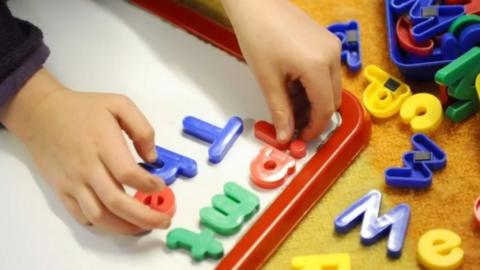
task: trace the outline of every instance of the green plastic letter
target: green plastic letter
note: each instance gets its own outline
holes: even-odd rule
[[[221,258],[223,255],[223,247],[221,243],[214,238],[214,232],[207,229],[198,234],[183,228],[176,228],[167,233],[167,247],[171,249],[183,248],[190,251],[192,258],[197,261],[201,261],[207,257],[217,259]]]
[[[206,207],[201,209],[200,214],[201,224],[209,228],[222,235],[232,235],[239,231],[243,223],[249,220],[259,209],[259,198],[255,195],[233,182],[229,182],[224,185],[224,195],[215,195],[212,199],[212,207]]]

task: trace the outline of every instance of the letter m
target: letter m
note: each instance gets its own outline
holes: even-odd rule
[[[410,216],[410,207],[406,204],[400,204],[393,208],[387,213],[379,217],[382,195],[378,190],[372,190],[350,206],[335,219],[335,229],[337,233],[344,234],[348,232],[362,221],[361,231],[360,234],[363,245],[370,245],[376,242],[381,238],[388,234],[387,250],[388,256],[392,258],[399,258],[401,254]]]

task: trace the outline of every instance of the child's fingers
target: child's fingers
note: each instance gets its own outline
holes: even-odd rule
[[[307,97],[306,96],[297,95],[299,96],[292,97],[292,102],[294,105],[295,128],[295,129],[300,130],[301,130],[306,127],[309,121],[310,107],[310,105]]]
[[[147,162],[154,162],[157,157],[154,140],[155,138],[155,133],[153,128],[134,103],[127,97],[119,95],[115,95],[113,99],[114,100],[109,107],[113,115],[115,116],[121,127],[127,134],[134,143],[135,148],[142,159]]]
[[[147,192],[159,191],[165,187],[163,180],[151,174],[139,166],[133,159],[124,139],[120,132],[113,132],[105,136],[105,143],[109,147],[103,147],[100,151],[99,155],[102,162],[114,178],[117,181],[123,184],[142,191]]]
[[[286,89],[286,83],[282,76],[276,75],[272,72],[271,74],[261,76],[258,81],[259,81],[263,90],[272,118],[273,123],[275,127],[278,141],[282,143],[289,141],[293,134],[294,130],[294,120],[292,107]]]
[[[80,207],[77,202],[72,196],[65,194],[59,194],[59,197],[65,207],[72,217],[74,217],[77,222],[83,225],[87,225],[91,224],[89,220],[87,218],[83,213]]]
[[[305,88],[310,104],[309,124],[302,130],[300,136],[302,140],[308,141],[313,139],[320,135],[326,127],[331,116],[334,112],[334,105],[332,89],[332,83],[329,68],[325,68],[325,65],[320,65],[315,69],[307,70],[302,77],[301,81]]]
[[[121,219],[114,215],[107,209],[104,207],[98,198],[88,186],[84,186],[76,192],[76,197],[83,212],[90,222],[97,227],[104,230],[122,234],[132,235],[137,234],[143,231],[142,229]]]
[[[341,61],[342,45],[340,40],[333,34],[329,33],[331,37],[330,47],[331,53],[329,54],[330,60],[330,72],[332,85],[333,89],[333,93],[335,109],[339,108],[341,104],[342,92],[342,78],[341,80],[342,74]]]
[[[103,204],[110,212],[124,220],[141,228],[146,230],[158,228],[167,228],[170,224],[170,217],[167,215],[150,209],[125,193],[115,184],[115,180],[108,173],[105,168],[101,168],[94,174],[98,177],[95,181],[91,181],[91,186]]]
[[[293,82],[295,83],[290,83],[290,86],[288,94],[293,106],[295,112],[298,110],[303,110],[307,107],[309,106],[309,102],[308,97],[304,88],[300,81],[297,80]]]
[[[333,90],[334,100],[335,109],[337,109],[340,107],[342,98],[342,82],[341,78],[342,74],[341,65],[341,59],[339,55],[338,59],[334,60],[330,69]]]

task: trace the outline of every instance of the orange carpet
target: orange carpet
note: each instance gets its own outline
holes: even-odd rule
[[[421,235],[430,229],[443,228],[458,233],[462,239],[465,256],[464,263],[460,269],[480,269],[480,231],[473,226],[473,202],[480,194],[480,116],[478,114],[462,123],[455,124],[445,119],[440,128],[431,136],[448,154],[448,165],[443,171],[435,173],[432,187],[424,191],[410,191],[387,187],[384,181],[383,172],[387,167],[401,165],[401,157],[404,152],[410,150],[411,131],[397,117],[381,122],[374,122],[371,141],[368,147],[296,229],[266,265],[264,269],[289,269],[291,260],[294,256],[315,254],[349,252],[351,256],[352,269],[422,269],[417,263],[415,256],[417,243]],[[388,259],[386,255],[386,243],[385,239],[369,247],[361,246],[358,227],[342,237],[334,233],[333,221],[336,216],[354,201],[372,189],[379,189],[383,194],[382,213],[399,203],[408,203],[412,209],[411,220],[402,257],[397,260]],[[364,65],[375,64],[397,76],[401,76],[393,63],[389,60],[384,5],[384,0],[346,0],[338,1],[316,0],[292,0],[301,8],[319,23],[323,25],[355,19],[360,23],[363,60]],[[228,20],[225,16],[218,0],[179,0],[226,24]],[[344,68],[343,86],[360,97],[368,82],[361,73],[351,74]],[[428,84],[410,84],[415,92],[431,92],[436,94],[436,85]]]

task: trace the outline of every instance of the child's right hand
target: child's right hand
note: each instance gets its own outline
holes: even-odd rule
[[[123,184],[145,192],[158,191],[165,187],[163,182],[137,165],[130,152],[123,136],[123,129],[133,142],[138,153],[145,161],[150,162],[156,159],[154,143],[154,131],[137,107],[127,97],[111,94],[82,93],[69,90],[61,85],[43,68],[33,76],[22,89],[0,112],[0,120],[5,126],[25,143],[44,177],[56,192],[71,215],[81,224],[92,224],[102,229],[123,234],[136,234],[156,228],[167,228],[171,221],[167,215],[150,209],[125,193]]]
[[[222,0],[223,4],[235,31],[242,53],[258,81],[261,87],[275,127],[278,141],[284,143],[291,140],[295,129],[299,130],[299,136],[301,140],[309,141],[321,135],[327,127],[332,115],[340,106],[342,93],[341,80],[341,45],[339,39],[325,28],[320,26],[306,14],[288,0]]]

